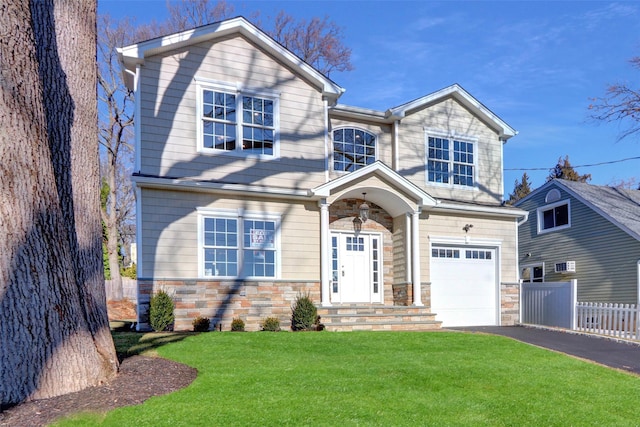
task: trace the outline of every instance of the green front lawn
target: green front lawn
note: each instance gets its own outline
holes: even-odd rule
[[[451,332],[417,333],[389,332],[357,332],[251,333],[214,332],[187,336],[162,346],[153,346],[160,355],[196,367],[200,374],[191,386],[174,394],[150,399],[143,405],[119,409],[108,413],[106,418],[86,416],[60,425],[94,425],[100,421],[109,426],[422,426],[548,426],[637,425],[640,378],[501,337]]]

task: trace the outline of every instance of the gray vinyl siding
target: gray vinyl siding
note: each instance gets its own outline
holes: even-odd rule
[[[324,106],[320,91],[240,36],[213,42],[202,43],[173,51],[169,54],[153,56],[146,59],[141,71],[141,88],[139,96],[141,107],[140,125],[142,138],[139,142],[141,153],[141,173],[165,177],[180,177],[287,188],[310,188],[325,182],[325,129]],[[218,153],[198,152],[198,127],[202,124],[197,115],[197,102],[198,82],[204,79],[258,91],[263,88],[279,95],[279,156],[271,158],[244,157]]]
[[[524,201],[517,207],[530,211],[529,221],[519,228],[519,261],[521,266],[544,262],[545,274],[544,281],[564,281],[571,279],[578,279],[578,301],[590,302],[637,303],[638,297],[638,262],[640,258],[640,242],[580,201],[558,187],[562,195],[561,200],[570,200],[570,215],[571,227],[542,234],[537,234],[537,207],[547,205],[544,201],[547,191],[543,191]],[[563,261],[576,261],[576,273],[559,274],[554,272],[555,264]]]

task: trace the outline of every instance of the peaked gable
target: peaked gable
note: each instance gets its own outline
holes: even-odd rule
[[[387,117],[395,119],[402,119],[413,111],[442,101],[447,98],[452,97],[476,115],[482,118],[488,124],[497,131],[503,142],[519,133],[501,119],[479,101],[471,95],[458,84],[454,84],[440,90],[392,108],[386,111]]]
[[[243,17],[238,17],[218,22],[152,39],[117,49],[125,74],[125,82],[130,89],[134,88],[133,74],[135,72],[137,65],[143,64],[146,57],[159,54],[182,47],[230,36],[234,34],[239,34],[245,37],[289,67],[295,69],[310,81],[321,89],[323,93],[331,102],[335,102],[345,90],[266,34]]]

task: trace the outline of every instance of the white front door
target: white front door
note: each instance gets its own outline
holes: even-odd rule
[[[369,303],[382,301],[382,259],[381,236],[358,233],[336,233],[332,235],[333,263],[332,301],[344,303]]]

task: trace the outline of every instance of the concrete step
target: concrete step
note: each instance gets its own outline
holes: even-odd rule
[[[351,331],[360,330],[383,331],[416,331],[437,330],[441,328],[441,323],[435,319],[436,315],[423,307],[403,306],[365,305],[360,306],[351,304],[349,305],[337,305],[330,307],[318,307],[318,314],[321,318],[321,322],[328,331]]]

